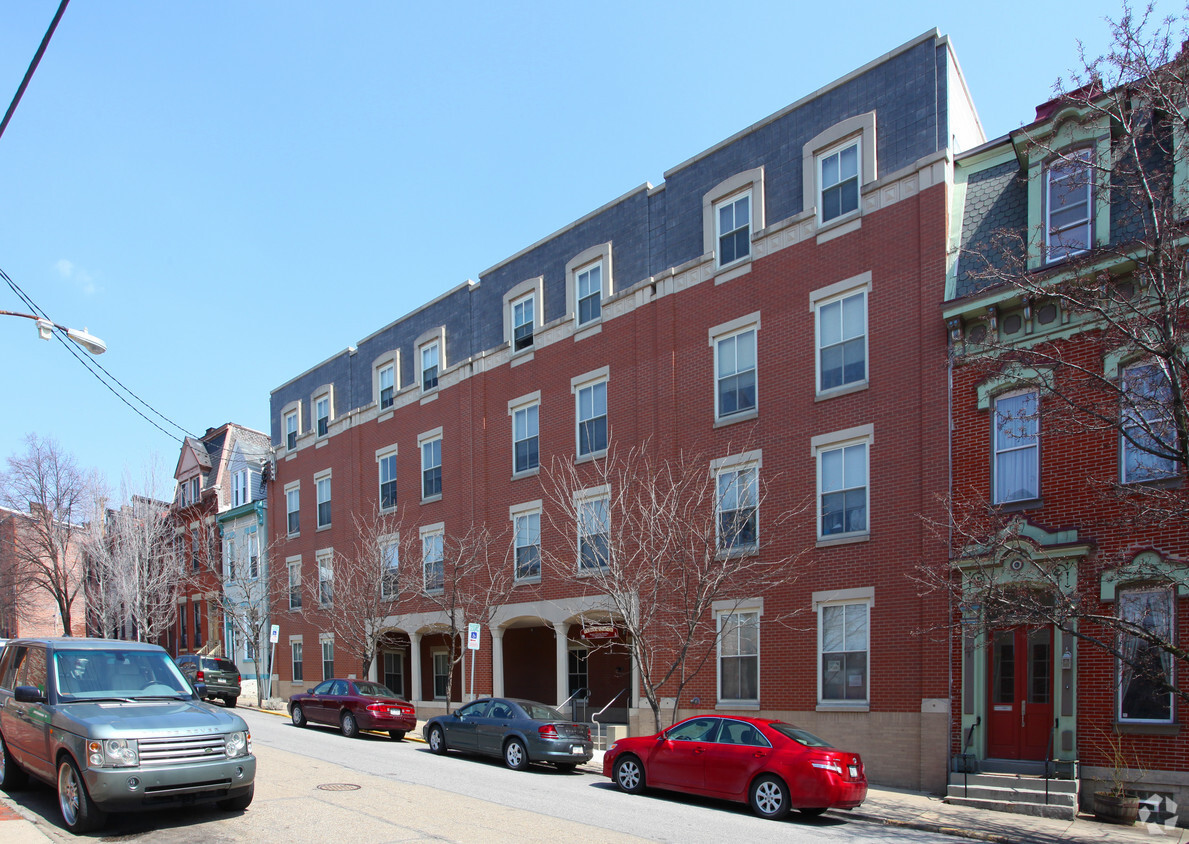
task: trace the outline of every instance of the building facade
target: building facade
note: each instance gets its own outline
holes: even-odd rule
[[[921,564],[947,560],[925,519],[940,519],[947,480],[945,331],[935,318],[938,284],[945,275],[951,153],[984,140],[949,41],[933,30],[667,171],[662,185],[644,184],[410,312],[276,388],[270,397],[275,479],[269,486],[275,578],[282,593],[277,667],[282,695],[336,675],[373,673],[431,714],[471,693],[517,695],[559,704],[584,687],[591,712],[618,706],[633,731],[653,729],[628,641],[597,639],[623,625],[582,569],[601,566],[615,541],[617,494],[599,469],[627,448],[646,445],[660,461],[705,454],[705,483],[714,485],[719,555],[752,554],[797,566],[796,580],[710,608],[701,623],[721,632],[711,659],[671,701],[680,713],[709,709],[782,717],[863,755],[871,780],[914,788],[942,789],[948,760],[950,655],[946,637],[929,634],[930,620],[947,615],[946,599],[920,593],[911,576]],[[342,561],[360,534],[359,515],[393,515],[393,566],[416,573],[420,595],[394,595],[377,660],[366,666],[336,641],[332,619],[341,612]],[[453,666],[440,602],[443,549],[478,525],[501,537],[512,584],[483,623],[476,656]],[[553,484],[559,461],[592,483],[559,506]]]

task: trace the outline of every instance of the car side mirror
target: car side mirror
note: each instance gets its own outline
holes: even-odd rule
[[[35,686],[17,686],[14,690],[14,698],[17,702],[26,703],[44,703],[47,699],[43,693]]]

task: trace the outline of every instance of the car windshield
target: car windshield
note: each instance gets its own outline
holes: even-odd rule
[[[357,681],[355,685],[359,695],[368,697],[379,698],[395,698],[398,696],[385,686],[378,683]]]
[[[524,710],[528,717],[533,720],[550,721],[566,721],[570,720],[556,709],[539,703],[528,701],[515,701]]]
[[[59,697],[64,701],[78,701],[103,698],[190,697],[192,693],[188,683],[165,652],[132,650],[55,650],[53,663]]]
[[[804,730],[783,722],[774,722],[769,724],[770,728],[808,747],[815,747],[832,748],[833,745],[818,737]]]

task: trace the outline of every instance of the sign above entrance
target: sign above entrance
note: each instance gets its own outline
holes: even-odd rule
[[[617,628],[612,624],[593,624],[582,627],[581,638],[588,640],[593,640],[612,639],[617,637],[618,633]]]

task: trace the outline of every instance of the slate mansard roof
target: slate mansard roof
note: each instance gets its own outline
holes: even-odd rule
[[[850,117],[876,112],[877,180],[948,148],[952,137],[969,135],[981,142],[981,129],[948,39],[932,30],[669,170],[658,188],[646,183],[482,272],[479,283],[461,284],[274,389],[271,395],[271,440],[281,444],[283,408],[300,401],[302,431],[310,429],[313,391],[333,384],[333,417],[339,418],[374,402],[372,368],[377,358],[392,350],[400,350],[400,387],[416,383],[416,341],[426,333],[444,326],[446,369],[504,346],[504,296],[515,284],[542,277],[545,327],[567,316],[566,264],[585,250],[610,242],[615,295],[651,278],[704,257],[703,197],[728,177],[763,167],[766,227],[804,213],[802,168],[806,143]]]

